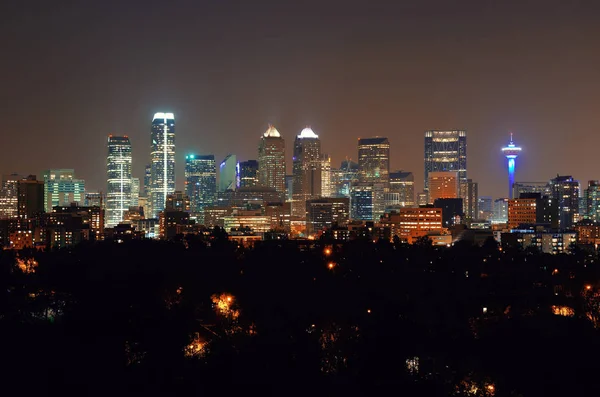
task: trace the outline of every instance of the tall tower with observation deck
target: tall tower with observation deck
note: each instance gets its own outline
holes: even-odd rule
[[[508,196],[511,200],[513,197],[513,192],[514,178],[516,159],[521,152],[521,147],[516,146],[513,140],[513,135],[511,132],[510,137],[510,141],[508,145],[502,148],[502,152],[508,161],[508,166],[509,188],[509,194]]]

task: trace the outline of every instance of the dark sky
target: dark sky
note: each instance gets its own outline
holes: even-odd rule
[[[506,196],[507,177],[500,151],[512,130],[524,153],[517,163],[517,180],[547,180],[557,173],[570,174],[582,181],[600,177],[598,166],[600,85],[600,1],[423,0],[413,1],[304,0],[134,1],[130,0],[54,1],[6,0],[0,6],[0,114],[3,125],[0,172],[38,173],[45,168],[74,168],[90,189],[105,189],[106,136],[110,133],[130,135],[134,152],[134,176],[142,177],[149,154],[151,116],[158,111],[176,112],[177,185],[182,186],[185,153],[214,153],[219,161],[230,152],[242,159],[256,159],[258,139],[270,121],[276,125],[291,150],[293,138],[308,123],[322,139],[323,150],[330,153],[335,166],[346,156],[356,159],[357,137],[388,136],[392,147],[392,168],[414,171],[420,189],[423,176],[423,132],[428,129],[466,129],[468,133],[468,176],[480,183],[480,195]]]

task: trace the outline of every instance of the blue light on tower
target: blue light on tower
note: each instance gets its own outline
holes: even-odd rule
[[[502,148],[502,151],[508,161],[509,190],[509,198],[513,199],[513,194],[514,176],[516,159],[520,153],[522,149],[514,144],[513,139],[513,134],[511,133],[510,141],[508,145]]]

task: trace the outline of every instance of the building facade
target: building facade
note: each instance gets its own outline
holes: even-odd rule
[[[425,190],[429,190],[429,173],[434,172],[447,171],[458,172],[458,177],[461,182],[466,182],[467,178],[467,136],[466,131],[461,130],[442,131],[438,130],[425,131],[425,144],[424,148],[425,168]]]
[[[302,130],[300,134],[296,136],[294,143],[293,162],[293,191],[292,216],[303,218],[306,216],[306,201],[321,196],[322,180],[322,174],[321,169],[322,165],[321,142],[318,136],[311,128],[307,127]]]
[[[259,182],[258,177],[258,173],[259,165],[257,160],[246,160],[248,161],[239,162],[237,166],[238,169],[237,172],[239,176],[239,181],[238,188],[253,187],[258,186]]]
[[[572,176],[558,176],[550,181],[550,185],[552,192],[552,196],[557,203],[559,211],[558,227],[562,229],[568,229],[575,223],[578,217],[579,203],[579,182],[573,179]]]
[[[446,171],[435,171],[429,173],[429,194],[428,203],[433,203],[436,199],[447,198],[459,198],[459,179],[458,172]]]
[[[154,114],[151,130],[151,167],[150,198],[153,217],[157,218],[159,213],[164,209],[167,196],[175,191],[175,122],[173,113],[161,113]]]
[[[113,227],[122,222],[125,212],[128,211],[132,201],[132,149],[130,141],[127,136],[114,136],[108,136],[107,172],[106,214],[105,219],[107,227]]]
[[[185,176],[185,191],[190,200],[190,212],[201,220],[205,208],[215,205],[216,201],[217,188],[216,179],[216,165],[214,155],[186,155]]]
[[[43,171],[45,212],[52,212],[52,208],[56,206],[67,206],[73,203],[83,204],[85,197],[85,181],[80,179],[75,178],[75,173],[73,169],[52,169]]]
[[[357,182],[352,185],[350,194],[351,218],[353,220],[368,221],[378,221],[381,216],[385,213],[385,183]]]
[[[14,219],[18,218],[18,186],[19,180],[24,179],[21,175],[14,174],[3,175],[2,184],[0,187],[0,219]]]
[[[307,235],[312,236],[316,235],[321,231],[330,228],[334,225],[340,226],[344,226],[348,223],[349,217],[349,198],[319,198],[306,201],[306,208],[307,218],[306,223]]]
[[[390,191],[394,192],[399,194],[399,205],[403,207],[407,207],[414,206],[415,204],[414,176],[412,172],[397,171],[390,173],[389,179]]]
[[[260,185],[273,188],[284,197],[286,190],[285,180],[286,174],[285,151],[285,142],[275,127],[270,125],[266,132],[262,135],[259,147],[258,156],[259,170],[258,172]]]
[[[362,182],[388,183],[390,170],[390,146],[388,138],[382,137],[375,137],[373,138],[360,138],[358,141],[358,157],[359,179]]]
[[[236,155],[230,154],[225,157],[225,159],[220,163],[219,170],[219,191],[223,192],[227,190],[234,190],[238,184],[237,164],[237,160]]]

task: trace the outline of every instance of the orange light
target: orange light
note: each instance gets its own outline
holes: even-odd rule
[[[586,285],[585,288],[587,290],[591,290],[591,285]]]
[[[329,270],[330,269],[333,269],[335,266],[336,265],[332,262],[331,261],[328,265]]]
[[[371,313],[371,309],[367,309],[367,313],[370,314]]]
[[[324,254],[328,256],[329,255],[331,254],[331,250],[330,248],[326,248],[324,251]]]

